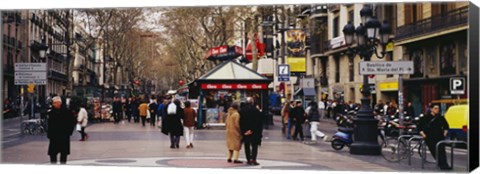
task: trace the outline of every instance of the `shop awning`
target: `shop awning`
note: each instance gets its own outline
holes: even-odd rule
[[[314,88],[301,88],[294,94],[296,95],[311,96],[316,96],[316,92]]]

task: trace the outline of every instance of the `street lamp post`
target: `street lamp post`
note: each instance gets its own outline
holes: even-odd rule
[[[382,25],[373,14],[371,7],[367,5],[365,5],[360,12],[362,23],[355,29],[354,25],[349,21],[347,25],[344,26],[343,31],[345,37],[345,41],[349,48],[347,54],[352,57],[358,54],[363,61],[370,61],[373,54],[382,59],[385,55],[385,47],[388,42],[390,27],[389,25],[385,20]],[[377,126],[378,120],[374,119],[369,97],[370,95],[370,89],[368,83],[368,75],[364,75],[363,80],[363,92],[362,90],[363,97],[361,100],[361,107],[354,121],[355,125],[354,132],[354,142],[351,146],[350,151],[351,154],[367,155],[381,155],[381,148],[377,140]],[[351,47],[355,39],[354,35],[356,36],[357,45],[355,49]],[[379,54],[377,48],[381,44],[382,50]]]

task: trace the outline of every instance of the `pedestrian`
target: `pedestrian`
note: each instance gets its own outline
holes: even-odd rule
[[[232,162],[232,156],[233,158],[233,163],[243,163],[242,161],[238,160],[239,154],[240,149],[241,151],[242,141],[242,135],[240,127],[240,121],[239,106],[238,102],[234,102],[228,110],[228,115],[226,119],[226,139],[227,147],[229,152],[228,153],[227,162]]]
[[[325,105],[325,101],[324,103],[321,99],[318,103],[318,107],[320,116],[320,119],[324,119],[325,115],[325,110],[326,106]]]
[[[15,111],[14,111],[12,103],[11,104],[10,98],[9,100],[8,98],[4,100],[4,106],[3,113],[4,119],[7,118],[11,118],[15,116]]]
[[[391,116],[386,114],[388,114],[388,110],[390,105],[390,102],[386,102],[386,103],[383,107],[384,115]]]
[[[298,140],[298,134],[300,134],[300,140],[303,141],[304,141],[304,137],[302,124],[304,124],[306,116],[305,111],[302,106],[302,102],[300,101],[296,101],[296,104],[295,108],[292,109],[289,115],[291,116],[295,125],[295,131],[293,137],[292,137],[294,141]]]
[[[168,101],[167,99],[163,99],[162,103],[159,105],[157,109],[158,119],[161,120],[161,124],[159,125],[162,127],[162,131],[165,135],[166,134],[165,130],[163,128],[165,124],[165,118],[167,114],[166,105],[167,107]]]
[[[162,125],[162,130],[165,126],[166,131],[170,136],[171,145],[170,148],[179,148],[179,144],[180,138],[183,134],[183,127],[181,121],[184,117],[184,111],[181,107],[181,105],[180,100],[176,99],[174,101],[167,106],[167,115],[165,118],[165,123],[166,124]],[[174,109],[170,110],[170,108],[172,108],[175,107]]]
[[[284,104],[281,111],[282,121],[282,132],[285,136],[285,134],[290,135],[287,133],[288,125],[288,121],[289,115],[288,115],[291,108],[290,105],[292,104],[290,104],[291,102],[287,99]]]
[[[132,115],[131,110],[131,106],[132,98],[128,98],[124,106],[124,111],[127,117],[129,123],[130,122],[131,122]]]
[[[319,121],[321,116],[320,117],[320,113],[316,102],[312,102],[311,107],[308,113],[307,117],[310,123],[311,127],[310,126],[311,138],[312,142],[316,142],[317,138],[317,136],[321,138],[324,138],[325,134],[317,129],[320,123]]]
[[[47,138],[49,139],[48,155],[50,156],[50,160],[51,164],[57,164],[57,156],[60,152],[60,164],[66,164],[67,160],[67,157],[70,153],[70,137],[73,133],[76,122],[73,112],[65,107],[62,107],[62,100],[58,95],[52,98],[53,107],[47,114],[49,115],[48,122]]]
[[[139,112],[139,116],[141,120],[142,124],[142,126],[146,126],[145,125],[147,114],[148,111],[149,113],[148,103],[147,105],[148,100],[145,99],[139,106],[138,108]]]
[[[252,165],[260,165],[257,161],[258,145],[260,142],[262,136],[261,131],[262,133],[262,119],[260,111],[255,107],[254,102],[252,97],[248,97],[247,102],[244,106],[240,111],[240,127],[244,144],[246,158],[247,160],[247,164]]]
[[[184,135],[186,140],[187,148],[193,148],[194,131],[195,121],[197,115],[195,111],[191,106],[191,104],[189,101],[185,101],[184,106],[185,104],[184,113],[183,125],[184,129]]]
[[[115,97],[114,100],[114,102],[112,104],[113,114],[114,120],[114,124],[118,124],[120,122],[122,113],[122,104],[119,98]]]
[[[406,115],[404,116],[409,116],[413,118],[417,116],[414,114],[414,107],[413,107],[411,102],[408,102],[406,107],[405,109],[405,113]]]
[[[333,101],[335,102],[332,102],[332,110],[333,114],[332,118],[335,122],[336,120],[337,114],[339,114],[338,109],[339,107],[337,105],[337,101]]]
[[[80,106],[79,112],[77,118],[77,125],[78,123],[81,127],[81,130],[78,132],[81,134],[81,138],[80,141],[84,141],[88,139],[89,137],[87,133],[85,131],[86,125],[87,127],[88,119],[88,114],[83,103],[81,103]]]
[[[156,125],[157,109],[158,108],[157,99],[153,96],[152,95],[152,100],[151,100],[152,102],[148,105],[150,114],[150,124],[151,126],[155,126]]]
[[[394,104],[395,103],[391,102],[390,103],[387,109],[387,113],[389,116],[394,115],[397,113],[397,109]]]
[[[131,104],[131,113],[133,117],[135,123],[138,123],[139,121],[139,112],[138,108],[140,104],[139,101],[139,100],[140,99],[136,98],[131,99],[133,100]]]
[[[330,118],[332,113],[332,102],[329,98],[326,103],[326,112],[327,110],[326,117],[329,118]]]
[[[438,105],[433,105],[430,113],[426,113],[426,115],[421,118],[419,125],[419,133],[424,139],[432,156],[438,161],[439,166],[441,170],[449,170],[453,167],[448,165],[445,152],[445,145],[440,145],[436,150],[436,146],[439,141],[444,140],[447,136],[449,128],[448,122],[446,121],[444,117],[439,115],[440,110]],[[437,158],[436,154],[437,149],[439,153]]]
[[[290,101],[290,103],[288,105],[288,112],[287,116],[288,114],[287,120],[288,118],[288,123],[287,130],[288,128],[287,135],[287,139],[290,139],[292,134],[293,134],[294,130],[294,124],[293,120],[294,120],[292,115],[291,114],[291,110],[294,108],[295,104],[294,106],[294,101]]]

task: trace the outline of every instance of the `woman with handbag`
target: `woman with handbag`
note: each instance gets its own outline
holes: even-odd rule
[[[78,130],[81,135],[81,139],[78,141],[84,141],[88,139],[89,137],[87,133],[85,131],[86,125],[87,127],[88,119],[88,114],[83,103],[81,103],[80,106],[79,112],[77,118],[77,132]]]

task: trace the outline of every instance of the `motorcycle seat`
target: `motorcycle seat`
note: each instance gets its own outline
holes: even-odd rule
[[[338,130],[338,131],[346,133],[353,133],[354,129],[352,128],[339,127]]]

